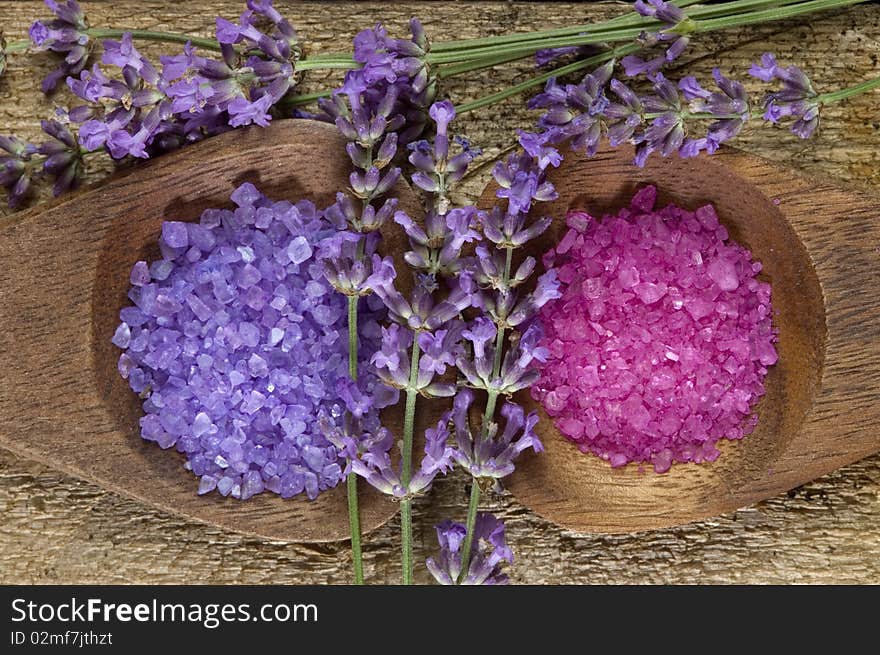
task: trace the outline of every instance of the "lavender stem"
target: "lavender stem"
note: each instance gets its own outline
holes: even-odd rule
[[[351,545],[355,584],[360,585],[364,584],[361,538],[357,484],[357,475],[351,471],[346,478],[348,508],[351,538]],[[357,329],[358,319],[358,296],[348,296],[348,331],[349,353],[349,374],[352,380],[356,380],[358,373],[357,369],[358,339]]]
[[[462,549],[461,571],[457,582],[460,584],[467,576],[470,564],[471,555],[471,551],[473,544],[473,537],[480,497],[480,489],[479,482],[476,478],[472,478],[472,483],[467,517],[466,522],[466,534]]]
[[[418,339],[414,338],[412,348],[409,382],[406,394],[406,400],[403,433],[401,479],[403,486],[407,488],[411,479],[412,465],[412,455],[415,411],[416,407],[420,349]],[[403,585],[412,585],[413,568],[412,551],[412,513],[411,498],[405,498],[401,503],[401,524]]]

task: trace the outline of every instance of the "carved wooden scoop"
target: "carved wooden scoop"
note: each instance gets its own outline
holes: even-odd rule
[[[53,205],[18,214],[0,223],[0,446],[166,510],[233,530],[286,541],[317,542],[344,539],[350,536],[344,484],[312,501],[301,498],[286,500],[266,492],[244,502],[216,495],[196,496],[197,479],[183,468],[183,456],[140,440],[139,432],[140,402],[115,369],[120,350],[110,343],[121,307],[127,305],[128,272],[138,259],[158,259],[157,239],[163,219],[196,220],[207,207],[231,207],[230,194],[240,183],[251,181],[270,198],[309,199],[326,208],[348,183],[349,164],[342,136],[328,123],[290,120],[266,128],[230,132],[120,174],[98,188],[81,192]],[[396,512],[398,506],[361,485],[361,521],[366,532],[382,524]],[[420,203],[402,182],[397,190],[403,208],[420,216]]]
[[[572,530],[591,532],[626,532],[664,527],[713,516],[777,494],[880,450],[880,217],[880,198],[844,188],[833,182],[807,177],[770,162],[729,148],[711,157],[688,159],[651,157],[644,170],[632,166],[632,150],[605,150],[589,161],[573,153],[550,176],[560,197],[539,210],[556,221],[531,254],[539,258],[564,235],[567,209],[585,209],[597,217],[627,205],[638,187],[650,183],[659,187],[658,207],[670,202],[692,209],[711,202],[733,238],[751,250],[764,267],[761,277],[771,283],[776,326],[779,330],[779,360],[766,378],[767,393],[756,408],[760,418],[755,432],[741,441],[719,443],[720,459],[708,464],[674,464],[668,473],[641,472],[635,464],[616,470],[595,456],[582,454],[561,435],[541,408],[539,428],[547,453],[528,456],[508,483],[515,496],[537,513]],[[482,199],[484,206],[494,202],[495,185],[489,185]],[[532,409],[538,405],[524,392],[519,399]]]
[[[0,223],[0,446],[161,508],[224,528],[281,540],[315,542],[343,539],[349,535],[343,488],[322,495],[314,502],[262,494],[245,502],[195,494],[197,480],[182,467],[182,457],[142,441],[138,435],[139,401],[116,372],[117,349],[109,344],[127,291],[129,270],[135,261],[159,256],[155,244],[163,219],[195,220],[206,207],[228,206],[230,192],[242,182],[251,181],[272,198],[309,199],[324,207],[345,184],[348,165],[341,139],[332,127],[303,121],[282,121],[265,130],[234,131],[118,175],[107,183],[49,206],[16,215]],[[529,459],[510,481],[514,492],[541,515],[578,530],[623,531],[659,527],[715,514],[774,494],[880,449],[878,386],[880,382],[880,316],[877,297],[880,202],[868,196],[807,179],[746,155],[728,152],[711,160],[653,162],[642,172],[626,164],[626,153],[606,154],[584,164],[573,156],[554,176],[561,198],[548,209],[559,218],[572,205],[598,211],[625,203],[640,181],[654,181],[667,198],[688,206],[712,201],[735,237],[755,251],[774,287],[774,304],[780,311],[780,363],[771,374],[757,432],[740,443],[730,444],[716,463],[700,466],[676,466],[665,476],[610,469],[598,459],[580,454],[545,421],[541,427],[548,453]],[[367,531],[393,516],[397,507],[362,487],[362,521]],[[418,216],[418,204],[410,190],[399,187],[403,207]],[[561,230],[558,226],[539,247],[545,250]]]

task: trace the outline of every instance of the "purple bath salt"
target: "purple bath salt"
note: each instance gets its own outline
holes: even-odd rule
[[[165,448],[174,448],[186,457],[185,467],[200,478],[198,491],[245,499],[265,491],[289,497],[305,492],[311,499],[340,482],[344,462],[316,425],[321,410],[338,417],[345,411],[338,399],[337,380],[348,375],[347,300],[325,281],[323,264],[316,259],[317,245],[337,231],[310,202],[273,202],[247,183],[233,193],[236,209],[207,209],[198,223],[164,222],[159,245],[164,257],[154,263],[136,262],[131,273],[130,305],[119,313],[122,320],[111,341],[123,350],[118,369],[134,391],[144,397],[140,436]],[[363,367],[377,348],[378,330],[363,330],[359,349]],[[383,317],[377,299],[365,299],[361,306],[361,325],[374,324]]]
[[[755,278],[761,267],[748,250],[730,240],[711,205],[692,212],[672,205],[655,211],[656,189],[651,186],[639,190],[629,208],[597,221],[580,211],[567,216],[570,229],[557,247],[544,255],[544,264],[557,270],[563,296],[545,305],[540,314],[545,331],[544,343],[550,354],[532,391],[560,430],[583,451],[593,453],[616,467],[632,462],[651,463],[658,473],[666,472],[674,462],[710,462],[720,455],[715,443],[722,439],[739,439],[752,432],[758,419],[752,410],[765,391],[763,382],[769,367],[777,361],[770,285]]]

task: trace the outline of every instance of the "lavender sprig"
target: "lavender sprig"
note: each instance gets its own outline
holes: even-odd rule
[[[450,157],[450,141],[447,128],[455,113],[450,102],[432,104],[428,114],[437,129],[433,143],[419,141],[412,143],[410,160],[417,169],[412,177],[413,183],[425,190],[427,197],[426,227],[422,228],[404,212],[395,211],[394,219],[409,236],[411,249],[403,256],[415,272],[412,290],[404,295],[398,286],[397,273],[392,258],[372,255],[371,273],[363,284],[385,304],[392,325],[382,328],[382,347],[372,358],[377,375],[387,386],[405,392],[406,398],[400,463],[396,466],[389,455],[392,439],[387,431],[366,449],[353,449],[352,469],[379,490],[401,500],[404,583],[412,581],[411,503],[414,496],[427,490],[437,475],[446,472],[451,465],[453,450],[448,444],[448,422],[445,418],[425,433],[425,453],[418,466],[414,466],[412,454],[417,398],[449,397],[455,393],[455,383],[442,378],[450,367],[455,365],[463,327],[460,314],[472,305],[475,289],[470,271],[460,271],[457,261],[465,244],[477,238],[475,208],[451,208],[447,193],[449,186],[460,178],[475,153],[462,142],[458,141],[461,152]]]
[[[664,23],[662,29],[655,32],[644,32],[638,37],[638,41],[642,46],[649,48],[657,44],[670,43],[661,55],[647,60],[636,55],[625,56],[621,61],[627,77],[656,74],[665,66],[679,57],[686,49],[690,40],[688,34],[696,29],[696,22],[689,18],[684,11],[674,4],[663,0],[635,0],[634,9],[642,16],[654,18]]]
[[[26,199],[31,187],[32,180],[38,177],[44,177],[53,181],[53,192],[55,196],[77,186],[81,182],[83,168],[82,151],[75,135],[66,124],[57,119],[41,121],[42,131],[50,138],[38,144],[31,144],[13,136],[5,137],[0,135],[0,185],[6,188],[9,195],[8,202],[10,207],[16,207]],[[62,114],[59,119],[65,118]]]
[[[765,82],[779,81],[783,84],[781,90],[767,94],[763,103],[764,112],[763,116],[764,120],[776,124],[784,117],[792,117],[796,119],[791,127],[791,131],[802,138],[809,138],[818,126],[821,98],[814,90],[811,82],[801,69],[793,65],[784,67],[778,65],[773,53],[763,53],[760,63],[753,64],[749,71],[750,75]]]
[[[533,430],[537,415],[525,416],[522,408],[509,400],[502,406],[501,413],[507,422],[503,432],[494,420],[498,396],[509,396],[532,383],[535,375],[534,362],[543,360],[547,354],[539,346],[541,327],[531,320],[545,303],[559,295],[555,272],[544,273],[531,293],[521,294],[521,288],[534,272],[535,260],[526,256],[514,270],[514,251],[546,231],[550,223],[549,218],[530,219],[534,203],[554,199],[557,192],[546,176],[547,169],[561,163],[561,155],[551,146],[529,133],[520,133],[520,143],[526,152],[513,154],[495,166],[493,174],[499,186],[498,197],[507,202],[480,216],[483,240],[476,248],[477,256],[472,264],[478,291],[476,305],[481,311],[463,333],[468,345],[456,359],[456,364],[463,377],[463,388],[455,398],[453,410],[447,415],[453,424],[457,447],[454,457],[473,477],[468,515],[464,535],[461,570],[468,571],[482,485],[489,481],[495,483],[513,471],[515,458],[528,447],[538,452],[543,447]],[[469,387],[484,391],[487,397],[481,425],[474,431],[470,426],[468,410],[474,399]],[[564,123],[564,117],[558,117],[557,125]]]
[[[385,198],[400,177],[400,168],[390,166],[397,152],[398,131],[405,121],[393,114],[398,90],[390,88],[379,98],[366,94],[367,86],[358,92],[350,81],[360,73],[350,72],[346,76],[346,85],[324,106],[334,112],[336,126],[348,140],[346,149],[353,166],[348,193],[337,193],[337,201],[325,212],[340,230],[335,238],[327,241],[327,247],[321,256],[325,266],[325,276],[336,290],[348,297],[349,375],[353,383],[360,377],[357,366],[360,334],[358,328],[359,302],[374,291],[368,281],[373,273],[371,264],[379,238],[379,230],[393,212],[398,202],[394,197]],[[369,468],[359,466],[363,455],[370,462],[384,462],[393,441],[381,427],[363,432],[357,424],[349,427],[346,438],[351,443],[336,439],[348,459],[347,488],[356,584],[363,584],[360,530],[356,477],[361,475],[371,482]],[[357,408],[348,403],[348,411],[358,423],[362,420]]]
[[[476,518],[470,533],[465,525],[446,520],[435,527],[441,551],[436,559],[432,557],[427,560],[427,568],[437,582],[443,585],[503,585],[509,582],[507,575],[503,573],[501,567],[504,562],[513,563],[513,553],[506,543],[505,530],[503,523],[491,514],[479,513]]]
[[[46,4],[55,16],[53,19],[35,21],[28,32],[32,42],[37,49],[51,51],[63,55],[62,63],[43,80],[41,87],[45,93],[54,90],[60,81],[69,75],[77,75],[85,68],[90,52],[91,42],[87,32],[89,25],[83,12],[76,0],[66,0],[60,3],[53,0],[46,0]]]
[[[763,101],[763,111],[755,110],[743,84],[726,76],[717,68],[713,69],[714,90],[705,89],[692,75],[683,78],[676,84],[657,71],[651,75],[651,92],[638,93],[621,81],[612,77],[613,61],[587,75],[577,84],[559,85],[554,78],[549,80],[544,91],[530,101],[530,107],[544,109],[536,133],[521,133],[521,142],[529,154],[543,161],[550,161],[559,146],[566,144],[590,157],[595,154],[602,136],[606,133],[612,148],[628,142],[636,146],[635,165],[644,166],[650,153],[658,152],[664,157],[676,153],[682,157],[693,157],[702,152],[713,154],[720,145],[736,136],[751,119],[761,118],[768,123],[777,123],[786,118],[792,118],[791,131],[802,138],[809,138],[816,130],[822,105],[845,99],[880,86],[880,77],[850,88],[819,95],[803,71],[794,66],[780,67],[772,54],[767,53],[749,71],[752,76],[767,82],[778,80],[782,83],[781,89],[767,94]],[[507,188],[503,192],[513,203],[529,202],[529,189],[512,174],[501,178],[500,183]]]
[[[354,39],[354,60],[362,66],[347,73],[343,84],[330,100],[320,99],[319,105],[324,113],[332,120],[336,120],[340,114],[339,99],[344,96],[352,102],[352,111],[365,110],[368,114],[384,103],[391,102],[386,112],[398,122],[394,131],[398,131],[398,146],[404,146],[420,137],[427,122],[426,109],[435,98],[437,81],[427,62],[427,57],[430,47],[423,27],[417,19],[412,19],[410,23],[411,39],[396,39],[389,36],[386,29],[380,24],[359,33]]]

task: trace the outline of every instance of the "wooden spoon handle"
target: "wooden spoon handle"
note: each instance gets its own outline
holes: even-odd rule
[[[721,163],[751,181],[776,203],[798,235],[816,272],[821,289],[824,316],[814,316],[816,322],[824,321],[825,339],[815,353],[816,363],[822,365],[821,386],[799,432],[793,436],[778,467],[740,491],[743,504],[765,497],[768,492],[795,486],[880,450],[880,294],[876,291],[880,276],[880,198],[867,192],[843,187],[840,182],[806,175],[737,151],[726,150],[718,156]]]

